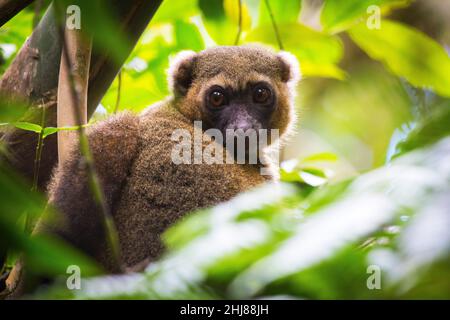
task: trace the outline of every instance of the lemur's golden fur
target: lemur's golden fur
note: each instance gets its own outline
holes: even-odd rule
[[[188,212],[227,200],[239,193],[267,180],[260,174],[259,165],[241,164],[174,164],[171,159],[171,152],[175,142],[170,139],[174,129],[185,129],[193,132],[193,120],[207,121],[203,106],[204,91],[212,84],[239,90],[252,82],[264,81],[270,84],[276,97],[276,105],[268,120],[268,127],[279,129],[282,135],[287,132],[293,121],[292,90],[290,86],[295,83],[298,66],[285,53],[279,54],[257,47],[240,46],[211,48],[199,53],[184,53],[178,56],[169,71],[169,80],[174,96],[152,106],[139,115],[123,113],[95,125],[88,129],[88,136],[97,171],[118,230],[123,260],[127,266],[132,266],[145,259],[154,259],[163,251],[160,235],[168,226]],[[86,172],[77,148],[75,148],[71,158],[57,168],[49,188],[50,201],[59,211],[63,218],[60,223],[43,222],[41,228],[58,235],[93,257],[111,271],[115,271],[108,252],[100,219],[89,189]]]

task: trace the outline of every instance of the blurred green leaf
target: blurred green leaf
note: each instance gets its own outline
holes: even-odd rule
[[[43,130],[43,134],[42,136],[44,139],[50,135],[54,134],[60,131],[75,131],[79,129],[79,126],[67,126],[63,127],[45,127]],[[84,125],[81,127],[86,127],[90,125]]]
[[[25,103],[18,101],[14,101],[9,98],[0,95],[0,123],[4,123],[15,122],[22,118],[26,111],[27,111],[27,107]]]
[[[277,24],[294,23],[298,22],[301,6],[301,0],[290,0],[280,1],[268,0],[274,19]],[[260,0],[258,25],[264,25],[272,23],[269,12],[267,8],[264,0]]]
[[[345,74],[336,64],[341,59],[343,52],[343,48],[339,38],[316,31],[304,25],[295,23],[283,24],[278,25],[279,34],[283,44],[284,49],[294,54],[299,60],[302,73],[305,76],[321,76],[342,79]],[[255,41],[265,43],[277,47],[277,41],[275,34],[271,25],[264,25],[251,30],[245,39],[248,43]]]
[[[68,245],[57,239],[41,235],[29,237],[22,230],[18,229],[13,226],[5,224],[0,219],[0,231],[2,234],[2,241],[9,245],[10,250],[16,250],[23,253],[25,259],[28,267],[27,271],[34,274],[49,276],[61,275],[65,275],[68,267],[72,265],[76,265],[80,267],[84,276],[93,276],[101,274],[102,270],[96,263]]]
[[[346,81],[323,84],[318,83],[319,79],[315,80],[311,79],[313,83],[305,81],[302,84],[301,96],[307,96],[310,88],[315,87],[320,90],[300,104],[308,107],[309,118],[303,118],[304,126],[308,126],[329,144],[333,145],[333,150],[339,150],[340,160],[337,164],[347,161],[358,171],[365,171],[385,164],[388,145],[394,130],[406,122],[411,121],[411,102],[402,82],[379,63],[365,59],[361,62],[352,62],[352,67]],[[343,172],[338,169],[337,177]]]
[[[176,20],[171,24],[164,23],[156,24],[152,24],[147,28],[142,37],[144,39],[138,45],[126,62],[122,71],[122,88],[123,92],[133,92],[133,94],[122,94],[120,105],[120,110],[126,109],[136,111],[140,111],[155,102],[163,99],[169,94],[167,80],[167,70],[169,66],[169,58],[182,50],[192,50],[199,51],[204,48],[204,42],[197,27],[192,23],[181,20]],[[115,81],[102,100],[102,104],[110,114],[114,110],[117,96],[117,82]]]
[[[79,129],[79,126],[54,127],[47,127],[43,128],[39,125],[31,123],[25,122],[15,122],[11,123],[0,123],[0,126],[13,126],[20,129],[33,132],[40,133],[43,131],[43,136],[41,137],[45,138],[51,135],[60,131],[74,131]],[[83,125],[83,127],[87,127],[89,125]]]
[[[239,0],[199,0],[199,7],[202,13],[203,22],[208,33],[215,42],[219,45],[233,45],[236,39],[238,33],[239,19]],[[242,31],[248,30],[251,26],[251,18],[246,4],[242,1]]]
[[[300,168],[292,171],[288,171],[282,168],[280,171],[280,177],[282,181],[289,182],[299,182],[304,183],[313,187],[316,187],[325,184],[328,180],[326,175],[324,171],[320,169],[316,168]]]
[[[417,30],[397,22],[383,20],[379,31],[375,29],[371,30],[364,24],[359,24],[348,31],[352,40],[373,58],[382,62],[393,72],[397,75],[406,78],[413,86],[428,88],[443,96],[450,97],[450,58],[444,49],[432,39]]]
[[[31,186],[26,183],[9,168],[2,164],[0,164],[0,218],[5,223],[12,227],[22,215],[26,212],[34,217],[38,217],[44,210],[45,205],[45,201],[42,196],[35,192],[30,192]]]
[[[306,162],[323,161],[336,161],[338,158],[336,154],[329,152],[322,152],[324,153],[319,153],[313,154],[302,159],[302,162]]]
[[[185,19],[194,15],[198,14],[197,0],[190,1],[182,0],[164,0],[158,9],[151,21],[151,24],[166,22],[170,22],[176,20]]]
[[[17,128],[28,131],[39,133],[42,131],[42,127],[40,125],[27,122],[16,122],[10,124]]]
[[[325,152],[323,153],[314,154],[304,158],[298,159],[293,159],[283,162],[280,169],[280,180],[287,182],[297,182],[305,184],[312,187],[318,187],[328,182],[331,175],[330,170],[313,165],[314,163],[328,161],[337,161],[337,156],[330,152]]]
[[[442,108],[437,110],[431,114],[416,126],[409,134],[406,140],[397,144],[396,156],[398,156],[418,148],[427,146],[447,136],[450,136],[450,105],[444,105]]]
[[[368,13],[367,12],[368,8],[372,6],[377,6],[382,10],[388,10],[393,8],[406,6],[411,0],[326,0],[322,10],[321,19],[322,25],[325,31],[333,33],[348,29],[350,27],[362,17],[367,17]]]
[[[197,28],[194,24],[185,22],[182,20],[176,20],[174,23],[174,28],[175,42],[176,50],[187,50],[187,49],[195,51],[199,51],[204,49],[204,42]]]
[[[74,264],[80,266],[84,274],[92,276],[100,273],[99,267],[83,255],[58,240],[42,236],[34,236],[26,235],[23,227],[18,221],[26,215],[30,215],[32,218],[37,219],[47,210],[48,214],[52,214],[47,206],[45,198],[36,192],[30,191],[31,187],[24,182],[20,177],[13,173],[11,169],[1,165],[0,168],[0,243],[10,250],[15,250],[23,253],[29,267],[29,273],[45,275],[65,274],[67,267]]]
[[[16,55],[18,51],[27,38],[31,33],[32,30],[33,12],[27,10],[23,10],[20,12],[4,25],[0,29],[0,47],[3,54],[6,58],[5,64],[0,64],[0,74],[4,72]],[[8,53],[7,55],[4,53]]]

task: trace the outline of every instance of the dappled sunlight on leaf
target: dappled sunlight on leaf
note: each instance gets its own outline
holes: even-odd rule
[[[238,1],[232,0],[199,0],[199,7],[201,11],[204,25],[208,33],[215,42],[219,45],[234,45],[238,31],[239,14]],[[241,31],[247,30],[251,25],[251,17],[244,1],[242,3],[242,27]]]
[[[364,16],[366,19],[369,14],[367,9],[371,6],[377,6],[381,11],[385,12],[392,8],[403,7],[412,1],[408,0],[347,0],[343,1],[339,0],[326,0],[322,10],[321,19],[322,25],[325,31],[333,33],[345,30],[350,27],[356,22],[360,21]]]
[[[287,24],[279,24],[278,28],[284,49],[292,53],[299,59],[301,71],[304,76],[329,76],[335,78],[344,78],[344,73],[337,65],[343,54],[343,48],[340,39],[314,30],[304,25],[297,23],[289,23]],[[269,23],[251,30],[245,38],[245,42],[262,42],[277,47],[277,40],[273,28]]]
[[[269,3],[275,22],[279,24],[289,23],[293,23],[298,22],[301,6],[301,0],[287,0],[279,1],[269,0]],[[258,25],[270,24],[271,22],[270,16],[267,8],[265,4],[265,0],[261,0],[259,3],[259,14]]]
[[[360,24],[350,29],[349,33],[353,41],[355,42],[374,59],[381,61],[389,67],[397,76],[405,77],[413,86],[429,88],[441,95],[446,97],[450,97],[450,58],[444,49],[435,41],[419,31],[397,22],[386,20],[383,20],[381,29],[370,29],[364,24]]]
[[[303,224],[300,225],[296,231],[296,235],[288,240],[273,254],[267,258],[257,263],[234,280],[230,288],[230,293],[232,297],[240,298],[252,296],[259,292],[264,286],[279,278],[301,270],[327,258],[344,245],[374,231],[383,224],[388,222],[393,217],[394,207],[382,196],[375,194],[367,194],[334,203],[318,212]],[[323,231],[318,234],[317,230]]]

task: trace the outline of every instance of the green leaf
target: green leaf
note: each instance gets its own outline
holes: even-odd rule
[[[48,127],[44,128],[43,134],[43,138],[45,138],[50,135],[55,133],[61,130],[60,128],[52,127]]]
[[[303,76],[308,77],[308,76],[315,77],[334,78],[332,79],[344,80],[348,78],[347,73],[343,70],[337,65],[332,63],[322,63],[318,64],[317,62],[312,62],[305,59],[300,59],[301,67],[301,71]]]
[[[11,250],[23,252],[29,268],[28,272],[47,275],[60,274],[65,274],[66,268],[70,265],[75,264],[80,266],[86,275],[94,275],[99,273],[100,269],[89,259],[75,250],[55,239],[51,239],[46,236],[34,236],[26,235],[21,224],[17,222],[27,214],[34,219],[39,218],[43,213],[47,211],[48,216],[54,218],[53,213],[47,205],[45,198],[36,192],[30,191],[30,186],[18,176],[12,172],[12,169],[0,164],[0,244]]]
[[[176,44],[177,49],[182,50],[187,50],[187,49],[195,51],[200,51],[205,47],[203,39],[198,29],[194,24],[186,22],[182,20],[176,20],[174,23],[174,32]]]
[[[12,172],[11,168],[5,166],[4,164],[0,163],[0,220],[11,226],[15,224],[22,215],[26,212],[33,217],[37,217],[44,211],[45,201],[42,196],[35,192],[30,192],[31,185],[29,185],[13,172]],[[4,235],[0,232],[0,239]]]
[[[343,54],[343,49],[342,44],[339,38],[312,29],[304,25],[296,23],[291,23],[287,24],[282,24],[278,25],[279,33],[285,50],[294,54],[299,60],[302,73],[305,76],[321,76],[342,79],[345,74],[337,65]],[[251,30],[244,40],[247,42],[261,42],[278,48],[277,40],[272,25],[264,25]]]
[[[198,14],[198,9],[196,1],[177,0],[164,0],[159,7],[151,21],[151,24],[159,23],[164,22],[171,22],[174,20],[185,19],[193,16]]]
[[[381,26],[380,30],[374,29],[370,30],[363,23],[356,26],[349,30],[349,34],[353,41],[359,46],[371,57],[382,62],[394,73],[399,76],[404,77],[414,86],[430,89],[443,96],[450,97],[450,58],[443,47],[427,36],[419,31],[405,25],[393,21],[383,20]]]
[[[236,39],[238,33],[239,17],[239,4],[238,0],[199,0],[199,8],[201,9],[202,13],[203,22],[208,33],[215,42],[220,45],[233,45]],[[251,18],[246,4],[242,1],[242,31],[248,30],[251,25]]]
[[[329,178],[330,174],[329,170],[320,168],[319,167],[311,166],[311,162],[324,161],[333,161],[335,156],[334,154],[328,153],[322,153],[305,158],[300,160],[298,159],[293,159],[283,162],[280,169],[280,177],[282,181],[289,182],[299,182],[307,185],[313,187],[317,187],[327,183]]]
[[[2,242],[9,244],[9,248],[23,252],[30,273],[49,276],[61,275],[65,275],[68,266],[73,265],[79,266],[85,276],[94,276],[102,273],[101,268],[94,262],[83,254],[72,248],[68,245],[57,239],[42,235],[30,237],[24,234],[22,230],[18,230],[17,227],[5,224],[0,219],[0,231],[2,234]]]
[[[50,135],[51,135],[60,131],[74,131],[79,129],[79,126],[66,126],[64,127],[45,127],[43,131],[43,138],[45,138]],[[83,127],[87,127],[89,125],[83,125]]]
[[[298,20],[301,8],[301,0],[288,0],[280,1],[268,0],[274,19],[277,24],[292,23],[296,23]],[[265,0],[260,0],[258,25],[272,24],[269,12],[266,5]]]
[[[32,11],[27,10],[23,10],[20,12],[0,28],[0,52],[2,47],[3,46],[7,46],[11,51],[11,55],[8,57],[6,57],[6,63],[4,64],[0,63],[0,74],[2,74],[10,64],[15,57],[18,51],[32,31],[32,23],[34,15]]]
[[[0,122],[8,123],[15,122],[22,118],[27,110],[26,103],[18,101],[12,101],[10,97],[5,97],[0,95]]]
[[[321,153],[313,154],[302,159],[302,162],[306,162],[323,161],[337,161],[338,158],[336,154],[329,152],[325,152]]]
[[[450,136],[450,103],[442,106],[442,108],[435,111],[416,126],[408,135],[405,141],[399,143],[396,148],[396,157],[406,152],[411,151],[417,148],[424,147],[433,143],[447,136]]]
[[[42,127],[40,125],[27,122],[15,122],[11,124],[17,128],[28,131],[39,133],[42,131]]]
[[[142,40],[135,49],[122,70],[122,92],[120,104],[120,111],[126,109],[136,111],[140,111],[153,103],[166,97],[169,93],[167,82],[167,70],[169,66],[169,57],[177,53],[182,50],[194,50],[199,51],[204,49],[205,44],[197,27],[192,23],[182,20],[176,20],[169,24],[167,23],[152,24],[147,28],[142,37]],[[114,82],[102,100],[102,104],[109,113],[114,111],[117,95],[117,81]],[[136,63],[142,65],[142,68],[135,68]],[[133,94],[124,94],[124,92],[133,92]]]
[[[345,30],[352,26],[360,18],[367,16],[369,6],[376,6],[380,7],[380,10],[387,10],[398,7],[405,6],[411,1],[409,0],[326,0],[321,15],[321,22],[324,30],[328,32],[334,33]]]
[[[323,170],[316,168],[303,168],[289,171],[284,169],[280,169],[281,180],[287,182],[301,182],[313,187],[317,187],[324,184],[328,181],[326,174]]]

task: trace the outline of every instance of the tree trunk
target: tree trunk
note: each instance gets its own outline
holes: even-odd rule
[[[32,0],[0,0],[0,27],[8,21],[18,13],[34,1]]]
[[[0,92],[10,97],[18,97],[24,99],[30,103],[30,112],[25,121],[38,123],[40,112],[36,112],[35,105],[43,105],[46,109],[46,126],[56,126],[56,101],[61,52],[61,45],[53,11],[50,7],[31,36],[25,43],[16,57],[0,80]],[[108,6],[118,14],[118,23],[128,39],[126,54],[120,57],[120,61],[114,60],[109,53],[95,47],[95,40],[89,75],[89,81],[87,107],[87,117],[90,117],[114,79],[159,6],[162,0],[131,0],[127,1],[117,0],[111,0]],[[37,140],[36,134],[11,128],[2,138],[6,144],[12,157],[9,161],[16,170],[31,180],[33,176],[33,162]],[[39,175],[39,189],[44,190],[57,160],[57,140],[55,134],[45,139],[45,146],[43,150]],[[103,36],[94,34],[94,38]]]
[[[83,125],[87,123],[87,105],[88,79],[92,43],[90,38],[88,39],[82,34],[80,30],[68,30],[66,27],[64,36],[66,40],[67,51],[70,59],[71,66],[68,67],[69,61],[66,61],[64,54],[61,55],[61,60],[59,76],[57,99],[57,126],[59,127]],[[78,131],[60,131],[57,133],[58,155],[58,162],[63,162],[67,160],[69,155],[71,146],[77,141]],[[76,91],[76,97],[78,101],[74,100],[72,89]],[[73,83],[71,83],[69,74],[72,74]]]

